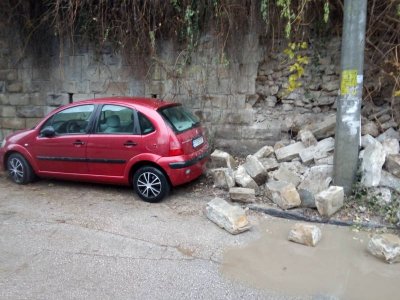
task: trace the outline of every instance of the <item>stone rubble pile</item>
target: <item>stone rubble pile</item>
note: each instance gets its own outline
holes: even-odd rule
[[[333,156],[335,141],[333,137],[336,119],[330,116],[321,122],[308,125],[298,131],[297,140],[283,141],[278,142],[273,146],[265,146],[252,155],[248,155],[243,163],[238,165],[230,154],[216,149],[211,155],[210,164],[211,168],[209,172],[214,177],[214,186],[228,190],[232,201],[249,202],[255,202],[255,196],[268,199],[284,210],[299,207],[305,207],[316,208],[321,216],[329,218],[343,206],[344,195],[343,188],[333,185]],[[362,127],[363,136],[361,141],[360,160],[361,183],[372,191],[381,203],[390,203],[393,191],[400,192],[400,157],[399,148],[400,133],[391,127],[386,130],[380,135],[369,120]]]

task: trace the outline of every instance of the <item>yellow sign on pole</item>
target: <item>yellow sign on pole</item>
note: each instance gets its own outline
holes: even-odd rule
[[[357,70],[343,70],[342,72],[340,89],[341,95],[356,95],[357,89]]]

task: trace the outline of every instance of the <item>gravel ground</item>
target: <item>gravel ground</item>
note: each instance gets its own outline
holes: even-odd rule
[[[216,299],[293,299],[288,297],[263,290],[258,290],[226,278],[220,272],[220,266],[225,249],[246,245],[260,237],[260,223],[267,217],[249,211],[249,219],[254,225],[251,231],[235,236],[229,234],[206,219],[202,213],[207,202],[220,192],[210,188],[204,178],[193,183],[177,189],[163,203],[151,204],[143,202],[127,187],[122,187],[43,180],[24,186],[15,185],[1,174],[0,179],[0,299]]]

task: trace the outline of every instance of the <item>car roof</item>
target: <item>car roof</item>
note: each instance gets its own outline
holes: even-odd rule
[[[174,105],[178,105],[180,104],[156,98],[137,97],[115,96],[110,96],[112,97],[107,97],[91,99],[81,101],[77,102],[74,102],[74,104],[86,104],[84,103],[91,104],[105,104],[103,103],[112,104],[127,104],[136,105],[156,110],[162,107]]]

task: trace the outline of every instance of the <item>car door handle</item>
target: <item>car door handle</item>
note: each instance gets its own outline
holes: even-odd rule
[[[84,145],[85,143],[84,142],[80,140],[76,140],[73,144],[74,145]]]
[[[136,146],[137,144],[137,143],[130,141],[128,141],[124,143],[124,146],[129,147]]]

